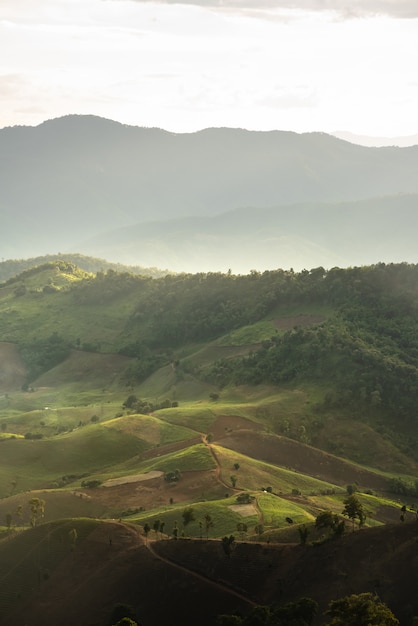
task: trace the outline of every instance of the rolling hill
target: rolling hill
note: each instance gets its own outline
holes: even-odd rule
[[[3,609],[7,598],[8,622],[20,626],[29,623],[35,626],[59,623],[66,626],[108,623],[118,606],[130,607],[130,614],[145,626],[159,626],[176,621],[191,626],[198,620],[203,626],[212,626],[217,614],[228,613],[248,614],[255,604],[265,605],[280,600],[283,604],[296,601],[303,595],[318,598],[320,624],[323,619],[323,612],[331,599],[368,589],[378,594],[406,624],[415,607],[414,581],[416,574],[416,529],[414,523],[374,529],[350,534],[341,540],[337,550],[335,542],[310,547],[254,544],[238,541],[231,558],[226,558],[219,542],[202,540],[194,541],[145,541],[131,525],[108,521],[65,520],[52,524],[46,524],[18,536],[12,542],[0,543],[2,586],[0,602]],[[5,564],[17,558],[19,562],[12,572]],[[74,546],[69,534],[74,528],[78,534]]]
[[[321,609],[314,624],[324,624],[323,612],[331,599],[360,591],[377,592],[407,626],[418,609],[412,588],[416,555],[418,351],[417,346],[418,266],[404,263],[339,269],[281,270],[243,275],[212,273],[166,275],[156,278],[127,272],[82,270],[62,257],[7,278],[0,288],[0,624],[108,624],[117,603],[130,604],[145,626],[174,622],[214,625],[217,613],[248,612],[254,605],[293,602],[304,595],[315,599]],[[316,525],[317,516],[329,510],[345,528],[344,534]],[[350,519],[345,508],[348,495],[354,496],[363,514]],[[222,548],[232,535],[234,548],[230,555]]]

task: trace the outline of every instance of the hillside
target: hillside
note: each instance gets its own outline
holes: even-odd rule
[[[304,547],[238,542],[230,558],[225,557],[220,542],[202,540],[194,541],[145,541],[132,526],[115,522],[102,522],[94,525],[85,521],[63,520],[53,525],[43,525],[0,545],[1,563],[15,555],[21,559],[13,574],[2,569],[1,606],[14,579],[20,580],[19,604],[9,596],[7,616],[0,622],[20,626],[29,623],[33,626],[58,623],[66,626],[108,623],[113,610],[119,604],[128,605],[143,626],[160,626],[174,622],[192,626],[197,620],[204,626],[214,626],[217,614],[238,612],[245,615],[257,604],[285,603],[298,600],[302,595],[313,598],[320,604],[316,624],[324,623],[323,612],[331,599],[366,590],[377,593],[407,625],[409,616],[418,612],[414,588],[416,569],[416,523],[360,531],[324,545]],[[77,529],[77,539],[72,546],[69,530]],[[37,555],[35,563],[30,553]]]
[[[24,259],[14,259],[4,260],[0,262],[0,283],[8,280],[16,276],[29,269],[52,262],[64,260],[75,265],[86,272],[93,273],[108,271],[109,269],[120,273],[127,272],[137,275],[141,275],[155,277],[161,277],[168,273],[168,270],[159,269],[152,267],[128,266],[117,263],[113,263],[100,258],[91,257],[76,253],[78,254],[54,254],[46,255]]]
[[[169,605],[177,623],[194,624],[196,610],[205,604],[213,609],[199,619],[210,626],[218,612],[245,611],[254,603],[288,602],[309,595],[324,609],[330,600],[350,592],[377,591],[403,621],[418,612],[400,560],[414,557],[418,467],[417,444],[418,353],[417,348],[418,266],[404,263],[338,269],[280,270],[244,275],[214,273],[167,275],[155,278],[126,271],[86,272],[63,258],[24,270],[0,285],[0,564],[3,584],[0,600],[0,624],[82,623],[105,626],[117,601],[133,605],[145,626],[166,623]],[[326,511],[335,516],[335,529],[317,527],[316,520]],[[229,560],[222,549],[222,538],[233,535],[236,547]],[[345,509],[348,496],[354,496],[361,514],[351,519]],[[200,599],[197,608],[183,601],[184,590],[192,588]],[[159,602],[159,581],[164,580],[165,603]]]
[[[36,127],[14,127],[0,130],[0,156],[3,164],[0,173],[2,226],[0,237],[3,259],[71,252],[106,258],[123,264],[158,267],[178,271],[224,271],[245,272],[275,267],[347,266],[354,262],[364,264],[382,261],[416,261],[415,250],[408,235],[414,228],[416,209],[418,148],[364,148],[322,133],[299,134],[279,131],[259,132],[215,127],[191,134],[175,134],[153,128],[130,127],[97,117],[75,115],[48,121]],[[401,249],[394,244],[393,231],[402,236],[404,243]],[[364,225],[365,205],[375,219]],[[351,227],[341,248],[347,224],[347,213]],[[339,233],[339,240],[334,243],[335,232]]]

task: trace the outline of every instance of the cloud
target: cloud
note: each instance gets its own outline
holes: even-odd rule
[[[325,11],[337,13],[344,17],[360,17],[376,15],[390,16],[396,18],[418,18],[418,2],[414,0],[352,0],[345,2],[339,2],[337,8],[335,0],[134,0],[132,1],[143,3],[155,2],[172,5],[176,4],[193,5],[205,8],[232,10],[239,12],[249,10],[254,11],[278,9],[321,12]]]
[[[258,99],[258,104],[264,107],[279,109],[313,108],[318,106],[318,95],[311,85],[300,85],[292,88],[284,87],[278,87],[266,96],[262,97]]]
[[[0,97],[6,97],[13,95],[17,95],[20,91],[25,82],[23,78],[17,74],[5,74],[0,76]]]

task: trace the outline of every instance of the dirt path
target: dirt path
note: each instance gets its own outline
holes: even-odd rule
[[[154,550],[153,541],[147,540],[145,544],[147,548],[153,556],[166,564],[171,566],[185,573],[193,576],[207,584],[208,584],[220,591],[234,596],[253,607],[258,606],[255,602],[249,599],[249,598],[230,587],[215,581],[212,579],[186,567],[179,564],[178,563],[160,555]]]
[[[239,493],[242,493],[243,490],[233,487],[225,482],[222,478],[221,471],[221,467],[216,453],[213,448],[207,440],[205,434],[202,438],[203,443],[207,446],[215,462],[216,466],[216,476],[220,484],[221,484],[227,488]],[[259,507],[258,502],[256,497],[255,502],[251,504],[254,510],[257,514],[259,519],[259,523],[263,524],[264,520],[263,515]],[[239,504],[240,509],[241,508],[246,505]]]
[[[238,492],[242,491],[225,482],[222,477],[221,465],[220,464],[216,453],[213,448],[207,440],[206,435],[202,435],[202,442],[205,444],[212,456],[216,465],[215,473],[218,480],[221,485],[225,486],[225,488],[234,490],[234,491]]]

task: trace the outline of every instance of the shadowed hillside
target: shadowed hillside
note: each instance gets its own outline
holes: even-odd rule
[[[275,545],[237,543],[230,557],[225,555],[220,542],[183,540],[154,542],[144,541],[130,525],[107,522],[94,525],[79,521],[65,520],[50,526],[45,525],[0,544],[2,579],[0,624],[43,626],[57,623],[67,626],[107,625],[114,606],[120,603],[131,606],[139,622],[145,626],[160,626],[174,622],[190,626],[198,622],[205,626],[214,626],[216,614],[238,611],[245,616],[255,604],[287,603],[303,596],[315,599],[319,605],[319,614],[314,624],[324,624],[323,612],[331,599],[370,590],[387,603],[405,625],[409,616],[418,612],[414,586],[416,577],[416,523],[364,530],[319,546]],[[19,579],[19,597],[6,595],[14,579]],[[13,569],[6,569],[3,564],[12,554],[20,560]],[[73,541],[69,532],[76,528],[77,538]]]

